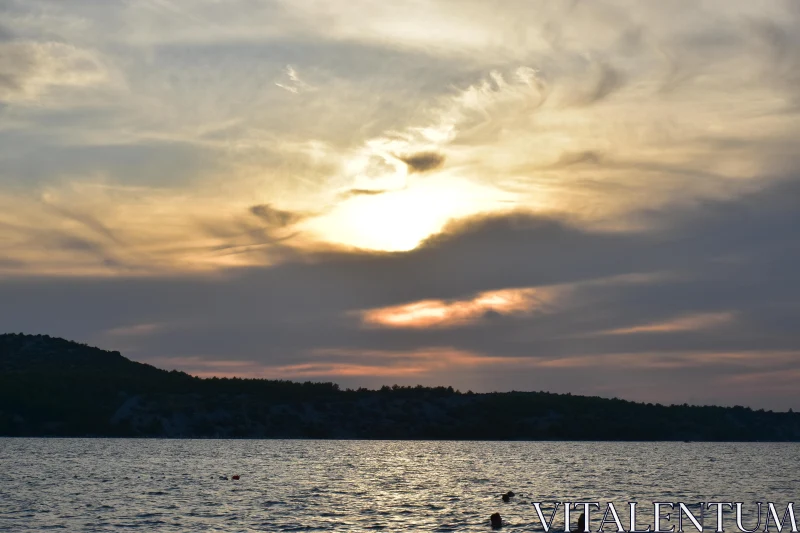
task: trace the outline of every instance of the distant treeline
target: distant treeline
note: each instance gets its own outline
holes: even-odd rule
[[[44,335],[0,334],[0,436],[89,436],[284,438],[528,440],[647,440],[758,441],[800,441],[800,413],[778,413],[737,406],[732,408],[680,405],[665,406],[602,398],[540,392],[478,393],[456,391],[451,387],[383,387],[379,389],[342,390],[337,384],[254,379],[200,378],[128,360],[120,354]]]

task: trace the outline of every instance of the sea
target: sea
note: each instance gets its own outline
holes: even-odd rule
[[[47,439],[0,438],[0,531],[25,532],[32,531],[103,532],[132,531],[155,532],[404,531],[463,532],[491,531],[489,516],[499,512],[505,524],[502,531],[544,531],[533,503],[538,502],[548,520],[556,502],[599,502],[603,510],[589,514],[595,531],[608,502],[613,502],[627,530],[629,502],[638,502],[637,527],[653,526],[653,502],[683,502],[700,514],[698,502],[744,502],[746,526],[755,526],[755,502],[774,502],[780,514],[800,496],[800,444],[662,442],[658,443],[267,440]],[[703,519],[706,530],[714,525],[714,510],[706,510]],[[735,517],[726,512],[725,531],[736,532]],[[564,530],[564,515],[559,509],[552,531]],[[506,504],[500,496],[509,491],[515,492]],[[686,533],[696,531],[690,523],[683,522]]]

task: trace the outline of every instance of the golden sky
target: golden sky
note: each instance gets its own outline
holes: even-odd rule
[[[53,307],[67,295],[55,287],[91,286],[92,305],[111,307],[136,296],[118,287],[168,287],[188,301],[183,283],[200,283],[207,294],[196,303],[209,311],[200,318],[162,312],[157,298],[89,327],[93,311],[77,322],[24,318],[8,306],[9,326],[128,348],[132,357],[163,361],[197,373],[332,377],[337,375],[458,381],[477,389],[522,387],[535,368],[565,369],[593,357],[624,367],[629,354],[672,353],[670,335],[681,335],[681,359],[732,352],[723,332],[755,328],[739,348],[785,364],[785,354],[800,347],[770,329],[793,319],[797,302],[784,291],[751,291],[753,280],[784,279],[774,271],[791,271],[792,233],[800,132],[800,9],[794,0],[627,1],[329,0],[156,0],[118,1],[8,0],[0,3],[0,282],[2,294]],[[201,353],[198,330],[231,317],[233,330],[247,339],[276,322],[253,306],[238,315],[236,300],[213,295],[245,289],[269,301],[277,291],[284,315],[321,332],[319,342],[285,343],[281,356],[265,354],[254,340]],[[321,280],[316,293],[278,288],[286,271],[311,273]],[[542,346],[532,342],[530,330],[555,317],[571,326]],[[708,290],[706,303],[677,304],[665,288],[695,281],[687,296]],[[633,304],[614,287],[620,284],[649,298],[648,311],[626,314]],[[762,394],[759,382],[744,379],[758,404],[786,405],[796,400]],[[559,391],[577,385],[602,392],[605,387],[565,373]],[[714,393],[692,392],[697,398],[731,403],[724,381]],[[481,341],[463,345],[452,339],[489,325]],[[355,298],[325,284],[348,286],[364,297]],[[617,344],[592,356],[592,342]],[[763,324],[757,318],[766,306],[775,321]],[[346,339],[322,334],[337,328],[349,332]],[[624,339],[658,336],[645,346]],[[631,397],[646,398],[642,388],[631,388]],[[337,302],[314,307],[316,296]],[[625,386],[609,373],[610,387]],[[762,270],[747,270],[751,258]]]

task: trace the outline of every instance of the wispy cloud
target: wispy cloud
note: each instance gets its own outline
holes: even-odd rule
[[[47,94],[70,89],[83,88],[102,85],[110,82],[111,78],[107,70],[91,52],[66,43],[11,40],[4,41],[0,40],[0,102],[13,103],[20,105],[37,103],[41,106],[43,98],[58,99],[58,94]]]
[[[138,324],[127,326],[122,326],[113,328],[105,332],[105,334],[114,337],[122,337],[146,335],[156,332],[163,327],[163,325],[150,323],[152,324]]]
[[[282,82],[275,82],[275,85],[292,93],[296,94],[308,91],[315,89],[314,88],[302,80],[296,70],[291,65],[287,65],[285,69],[285,74],[288,81]]]
[[[693,331],[713,328],[717,326],[730,324],[735,318],[735,314],[730,312],[722,313],[709,313],[686,316],[664,321],[614,329],[601,332],[601,334],[612,335],[624,335],[648,333],[666,333],[684,331]]]

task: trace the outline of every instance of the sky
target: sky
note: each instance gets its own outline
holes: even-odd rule
[[[738,405],[777,410],[800,409],[800,153],[800,4],[794,0],[551,1],[530,0],[0,0],[0,323],[3,331],[48,334],[120,351],[131,359],[199,375],[330,381],[349,387],[395,384],[451,385],[463,391],[547,390],[660,403]]]

